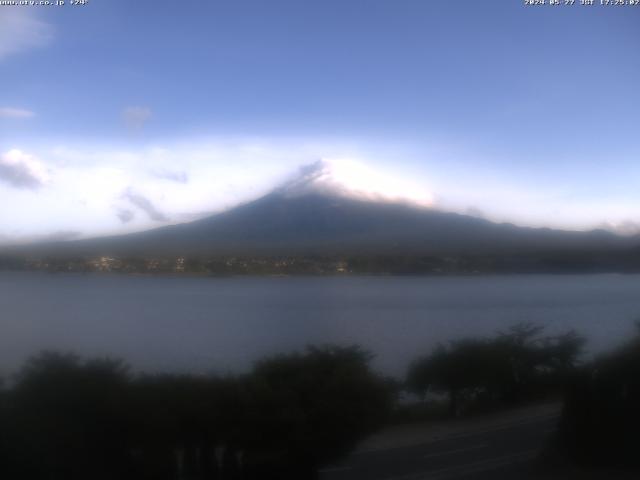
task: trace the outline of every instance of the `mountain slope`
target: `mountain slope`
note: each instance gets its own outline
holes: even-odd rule
[[[576,232],[516,227],[510,224],[497,224],[473,217],[443,212],[402,203],[376,202],[310,191],[299,195],[291,195],[285,190],[279,190],[257,200],[216,215],[190,223],[171,226],[145,232],[117,237],[60,243],[50,248],[50,253],[133,255],[157,254],[176,255],[263,255],[403,254],[518,254],[554,251],[585,251],[619,249],[638,243],[635,239],[620,237],[604,231]]]
[[[578,232],[517,227],[510,224],[498,224],[474,217],[443,212],[428,207],[431,202],[430,194],[407,184],[399,184],[359,164],[319,161],[301,168],[297,176],[268,195],[220,214],[189,223],[164,227],[130,235],[22,247],[20,251],[39,255],[78,256],[111,255],[121,256],[180,255],[354,255],[505,255],[518,256],[552,253],[613,252],[640,245],[639,237],[621,237],[605,231]]]

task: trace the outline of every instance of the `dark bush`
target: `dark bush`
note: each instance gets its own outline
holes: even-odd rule
[[[305,353],[276,356],[259,362],[252,373],[243,377],[224,378],[188,375],[163,375],[132,377],[123,362],[105,359],[84,361],[76,356],[47,352],[30,359],[16,377],[15,384],[10,390],[0,390],[0,477],[30,480],[121,479],[149,480],[174,479],[296,479],[315,478],[317,467],[347,454],[362,437],[381,425],[390,410],[392,398],[387,382],[370,372],[368,354],[356,347],[309,348]]]
[[[570,457],[583,464],[620,467],[640,467],[638,432],[640,428],[640,335],[624,346],[611,354],[602,357],[575,376],[568,389],[560,426],[560,440]]]
[[[557,336],[541,336],[543,328],[527,324],[519,324],[493,338],[483,339],[470,338],[451,342],[447,345],[439,345],[432,353],[417,360],[410,366],[406,380],[408,390],[424,397],[430,392],[446,393],[449,401],[449,414],[459,416],[462,403],[511,404],[534,398],[538,395],[561,387],[567,376],[575,368],[585,341],[573,331]]]

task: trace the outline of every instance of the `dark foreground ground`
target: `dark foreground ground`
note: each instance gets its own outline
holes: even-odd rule
[[[466,479],[482,480],[521,479],[631,479],[635,475],[614,471],[599,471],[576,469],[557,459],[555,453],[550,451],[560,414],[561,405],[555,403],[523,408],[475,420],[445,422],[437,424],[391,428],[368,439],[359,450],[342,463],[322,470],[320,480],[443,480]]]

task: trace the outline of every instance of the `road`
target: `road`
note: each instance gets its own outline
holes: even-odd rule
[[[321,480],[421,480],[488,479],[535,478],[534,461],[555,429],[558,418],[558,408],[554,406],[540,411],[523,411],[518,415],[511,415],[505,418],[495,417],[488,422],[470,423],[466,430],[461,422],[448,430],[440,428],[438,435],[419,437],[415,435],[412,441],[404,441],[396,433],[394,441],[362,450],[353,455],[344,462],[322,470],[320,476]]]

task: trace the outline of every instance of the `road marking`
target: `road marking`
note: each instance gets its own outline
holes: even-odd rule
[[[468,447],[434,453],[423,456],[423,458],[429,458],[442,456],[459,453],[474,450],[488,447],[488,444],[479,444],[481,445],[476,445]]]
[[[484,434],[530,426],[538,423],[542,423],[555,420],[559,418],[559,414],[545,414],[510,423],[499,423],[474,430],[472,427],[470,430],[451,433],[437,433],[399,445],[389,445],[378,447],[371,447],[354,452],[351,456],[358,456],[372,454],[379,452],[397,450],[431,444],[445,441],[465,438],[478,436]],[[427,433],[429,427],[425,427]],[[437,429],[439,426],[432,426]]]
[[[553,420],[559,417],[559,415],[550,415],[548,416],[532,417],[528,419],[512,423],[499,424],[474,431],[472,430],[455,434],[447,435],[443,435],[435,441],[441,441],[475,436],[505,430],[515,429],[520,427],[524,427]]]
[[[425,471],[401,476],[388,477],[384,480],[450,480],[465,475],[491,470],[505,466],[512,465],[532,460],[538,455],[538,449],[533,449],[514,454],[502,456],[475,462],[469,464],[429,471]]]

